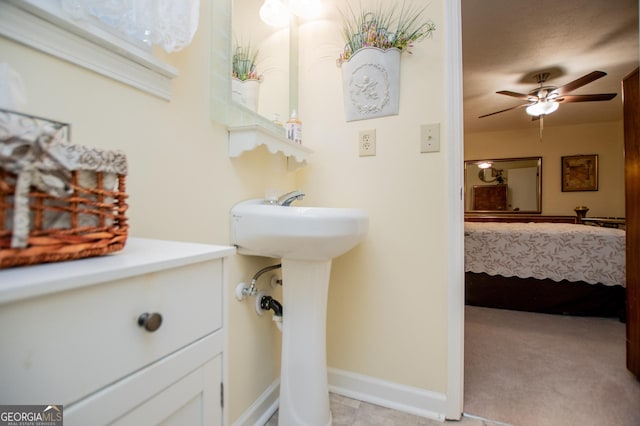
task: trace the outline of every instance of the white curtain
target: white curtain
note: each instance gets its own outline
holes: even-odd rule
[[[75,19],[96,19],[128,38],[149,45],[159,45],[168,53],[180,50],[190,44],[198,25],[200,0],[60,0],[62,8]]]

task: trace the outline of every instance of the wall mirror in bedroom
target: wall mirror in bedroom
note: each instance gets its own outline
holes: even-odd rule
[[[472,213],[541,213],[542,188],[541,183],[542,157],[527,157],[525,158],[488,159],[465,161],[465,212]]]

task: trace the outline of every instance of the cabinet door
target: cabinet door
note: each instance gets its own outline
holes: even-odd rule
[[[623,80],[624,100],[624,129],[625,147],[626,239],[626,266],[627,316],[626,334],[627,338],[627,368],[640,379],[640,264],[637,260],[640,256],[640,103],[639,70],[637,68]]]
[[[220,395],[224,333],[219,330],[131,375],[127,376],[78,402],[64,407],[64,426],[109,425],[133,425],[137,426],[154,425],[222,425],[222,412]]]
[[[212,425],[217,426],[222,424],[222,412],[220,402],[221,365],[221,356],[218,356],[125,415],[116,420],[112,425],[123,426],[157,425],[168,426],[207,426]]]

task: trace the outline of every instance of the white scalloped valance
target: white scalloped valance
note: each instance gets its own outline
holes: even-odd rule
[[[168,53],[180,50],[190,44],[198,26],[200,0],[60,0],[62,9],[75,19],[94,19],[115,30],[126,38],[151,46],[152,44],[159,45]]]
[[[306,147],[288,140],[283,136],[277,135],[258,125],[248,125],[246,126],[229,127],[229,157],[233,158],[238,157],[244,152],[252,150],[261,145],[265,146],[269,152],[273,154],[280,153],[286,157],[294,160],[294,164],[290,164],[290,168],[293,169],[306,165],[309,157],[313,151]]]

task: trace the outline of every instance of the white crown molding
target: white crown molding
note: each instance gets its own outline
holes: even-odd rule
[[[171,80],[178,76],[178,70],[156,58],[149,52],[97,28],[87,24],[81,25],[68,18],[59,16],[53,8],[44,9],[31,0],[24,0],[16,2],[0,1],[0,35],[74,64],[88,69],[166,100],[171,100]]]

